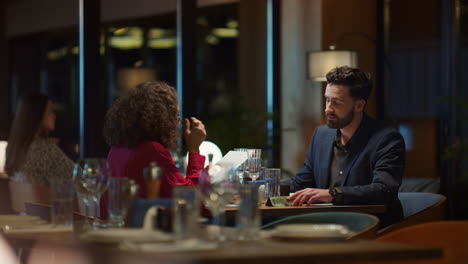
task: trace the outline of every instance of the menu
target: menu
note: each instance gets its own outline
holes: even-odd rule
[[[217,165],[224,167],[231,167],[236,168],[243,164],[248,158],[247,152],[235,151],[229,151],[221,160],[217,162]]]

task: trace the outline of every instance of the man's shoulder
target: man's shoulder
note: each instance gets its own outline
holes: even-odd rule
[[[399,131],[396,126],[387,122],[381,121],[374,121],[374,130],[372,134],[371,138],[378,141],[385,139],[403,139]]]

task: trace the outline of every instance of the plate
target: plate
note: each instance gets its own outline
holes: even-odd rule
[[[13,222],[29,222],[34,221],[41,220],[41,218],[37,216],[27,215],[0,215],[0,223],[9,222],[9,223]]]
[[[81,239],[89,241],[105,243],[118,243],[124,241],[128,241],[141,243],[148,242],[162,242],[171,241],[172,239],[171,235],[162,232],[156,231],[150,231],[142,229],[130,228],[114,229],[110,229],[94,230],[88,231],[81,235]]]
[[[58,226],[50,224],[41,224],[43,225],[27,226],[7,226],[3,227],[3,231],[6,233],[11,234],[35,234],[56,233],[69,233],[73,232],[73,227],[71,226]]]
[[[287,224],[283,225],[279,225],[271,232],[270,237],[278,239],[295,240],[311,240],[330,241],[345,240],[350,238],[354,233],[347,228],[346,226],[337,224]]]
[[[208,242],[196,239],[189,239],[181,241],[172,243],[157,243],[159,244],[151,243],[143,243],[139,244],[130,242],[124,242],[119,245],[119,249],[124,250],[140,252],[163,253],[178,252],[199,251],[203,251],[218,250],[218,244],[213,242]]]
[[[0,228],[4,230],[6,229],[19,228],[24,228],[37,226],[46,224],[47,222],[43,220],[39,217],[38,216],[22,215],[0,215]]]

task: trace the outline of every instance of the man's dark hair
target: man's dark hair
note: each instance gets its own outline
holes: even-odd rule
[[[358,99],[363,99],[367,102],[371,92],[372,86],[371,74],[358,68],[354,68],[347,66],[340,67],[336,67],[326,74],[327,84],[340,85],[344,85],[349,87],[349,92],[352,97]]]

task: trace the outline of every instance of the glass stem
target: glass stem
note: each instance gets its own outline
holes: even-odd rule
[[[100,206],[99,205],[100,197],[93,196],[92,198],[93,204],[93,219],[94,219],[92,224],[93,228],[98,229],[100,225],[99,216],[100,212],[99,211]]]
[[[215,216],[214,216],[213,220],[213,224],[219,226],[224,226],[225,222],[225,219],[224,214],[225,213],[221,212],[219,213]]]
[[[226,241],[227,239],[227,237],[225,231],[225,219],[226,221],[225,214],[225,210],[219,210],[215,216],[213,218],[213,224],[220,227],[219,231],[218,242],[222,243]]]

